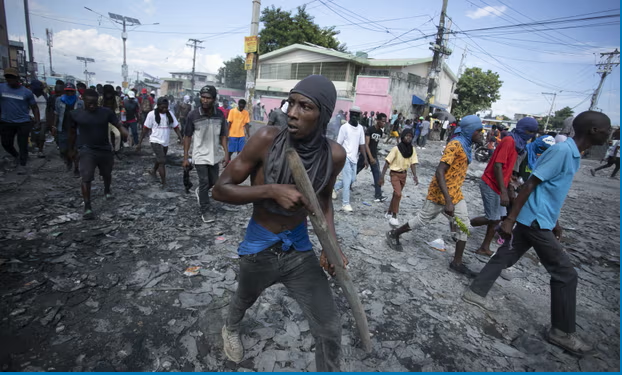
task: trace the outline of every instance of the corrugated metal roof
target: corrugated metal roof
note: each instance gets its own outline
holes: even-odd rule
[[[367,59],[367,65],[376,67],[381,66],[407,66],[425,63],[432,61],[432,57],[427,57],[425,58],[417,58],[395,59]]]

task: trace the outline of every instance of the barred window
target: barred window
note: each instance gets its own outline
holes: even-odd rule
[[[328,62],[326,63],[287,63],[265,64],[260,64],[260,79],[287,80],[301,80],[313,74],[319,74],[323,75],[332,81],[347,81],[348,62]]]

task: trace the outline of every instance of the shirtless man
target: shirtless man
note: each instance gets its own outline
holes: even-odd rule
[[[291,91],[288,100],[288,126],[284,128],[274,127],[262,127],[248,142],[243,150],[225,169],[213,189],[213,199],[232,204],[253,203],[254,207],[244,240],[239,246],[240,268],[237,292],[232,298],[226,323],[222,330],[225,352],[228,358],[237,363],[243,361],[244,351],[240,336],[240,327],[244,315],[265,289],[276,283],[284,284],[293,298],[298,302],[308,321],[315,340],[317,372],[338,371],[341,348],[341,324],[328,282],[320,266],[332,274],[335,267],[328,264],[325,254],[321,253],[319,263],[308,237],[307,224],[307,200],[296,188],[285,158],[285,151],[290,145],[296,149],[308,173],[331,232],[336,237],[331,196],[336,179],[344,165],[346,157],[345,150],[335,142],[326,138],[326,129],[336,102],[336,91],[332,82],[320,75],[312,75],[299,82]],[[252,186],[241,185],[250,175]],[[348,260],[342,255],[345,265]]]

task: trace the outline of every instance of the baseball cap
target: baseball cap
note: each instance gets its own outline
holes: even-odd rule
[[[419,120],[424,120],[425,119],[422,115],[421,117],[420,115]]]
[[[69,90],[76,91],[76,87],[75,85],[71,83],[67,83],[65,86],[65,90]]]
[[[150,91],[152,92],[150,93],[155,95],[157,93],[154,91]]]
[[[360,107],[356,106],[352,106],[349,111],[352,112],[361,113],[361,111]]]
[[[13,68],[5,68],[4,71],[4,76],[10,76],[19,77],[19,73],[17,69]]]
[[[143,88],[141,91],[142,94],[147,94],[147,92],[148,92],[146,88]]]
[[[134,91],[129,91],[127,94],[129,98],[135,98],[135,94]]]

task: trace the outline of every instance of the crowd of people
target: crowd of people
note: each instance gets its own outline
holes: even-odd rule
[[[557,220],[585,150],[608,142],[612,124],[605,114],[587,110],[570,121],[572,131],[557,143],[551,135],[537,135],[539,125],[533,117],[522,118],[512,131],[484,136],[484,126],[478,115],[468,115],[454,123],[442,121],[431,123],[429,115],[407,119],[396,110],[389,116],[375,111],[369,116],[356,106],[333,117],[337,97],[334,84],[323,76],[313,75],[298,82],[278,109],[269,114],[268,124],[250,137],[251,118],[243,99],[231,108],[226,100],[219,106],[217,89],[209,84],[200,90],[197,103],[188,96],[180,100],[133,89],[125,93],[109,85],[88,87],[59,81],[48,95],[36,80],[27,88],[19,83],[17,72],[7,69],[5,73],[6,84],[0,84],[1,133],[3,146],[23,173],[28,160],[28,140],[30,133],[39,157],[43,156],[46,126],[54,137],[67,168],[81,178],[85,220],[95,218],[91,205],[91,185],[96,167],[103,179],[105,200],[112,200],[111,184],[115,150],[133,145],[139,150],[147,134],[155,159],[151,175],[159,175],[162,186],[166,187],[166,159],[172,130],[183,145],[184,186],[189,190],[189,171],[195,168],[200,182],[195,192],[203,222],[214,222],[213,200],[236,205],[253,204],[253,213],[239,248],[240,268],[237,291],[233,295],[222,334],[226,356],[235,362],[243,361],[244,349],[240,333],[244,315],[266,288],[280,282],[286,286],[305,314],[315,341],[317,371],[338,371],[341,347],[341,324],[328,282],[321,268],[333,275],[335,266],[329,264],[323,250],[318,261],[307,232],[308,199],[296,189],[285,155],[286,148],[295,148],[307,172],[327,221],[328,231],[335,236],[333,201],[341,194],[342,210],[352,214],[351,189],[358,173],[369,166],[373,177],[375,202],[387,201],[381,190],[388,170],[393,193],[385,214],[392,229],[385,234],[388,246],[395,251],[404,251],[399,238],[406,232],[421,228],[440,215],[447,217],[456,246],[449,269],[474,279],[461,298],[486,310],[495,310],[486,297],[502,270],[515,264],[532,246],[551,276],[551,327],[547,340],[571,352],[584,355],[593,349],[576,335],[575,321],[577,274],[560,243],[562,229]],[[410,170],[414,186],[419,184],[417,149],[424,150],[430,131],[436,128],[447,142],[421,207],[408,221],[399,223],[400,203]],[[479,185],[486,216],[470,219],[462,189],[472,158],[472,145],[492,141],[494,149]],[[462,260],[471,227],[486,226],[486,235],[477,252],[491,257],[480,273],[470,270]],[[382,168],[378,151],[381,141],[391,146]],[[619,141],[608,161],[619,169]],[[497,232],[503,245],[493,254],[489,246]],[[336,117],[338,127],[330,130]],[[19,152],[13,146],[17,136]],[[349,262],[341,252],[344,266]],[[250,178],[251,185],[241,184]]]

